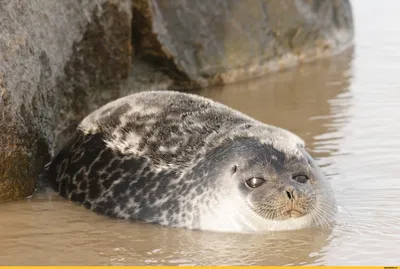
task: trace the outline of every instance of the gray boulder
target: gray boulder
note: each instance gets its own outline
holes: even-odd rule
[[[57,131],[71,128],[82,116],[98,105],[118,96],[109,91],[104,98],[102,94],[128,76],[131,60],[131,0],[121,0],[109,1],[105,0],[91,1],[87,0],[71,1],[36,0],[28,1],[16,0],[12,1],[0,0],[0,201],[7,201],[30,195],[34,189],[36,180],[55,143]]]
[[[287,0],[283,1],[271,0],[246,1],[240,0],[176,0],[172,1],[158,0],[135,0],[133,4],[133,35],[136,55],[166,70],[174,80],[177,88],[198,87],[229,83],[261,75],[319,57],[330,56],[352,46],[353,34],[353,20],[349,0]]]
[[[106,102],[137,91],[160,89],[185,90],[229,83],[262,75],[320,57],[330,56],[352,45],[353,35],[353,20],[349,0],[261,0],[255,1],[233,0],[102,0],[54,1],[50,0],[12,1],[0,0],[0,202],[14,200],[32,194],[38,177],[49,158],[65,143],[83,117]]]

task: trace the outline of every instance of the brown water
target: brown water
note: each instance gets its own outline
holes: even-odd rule
[[[336,226],[331,230],[312,229],[263,235],[248,235],[217,233],[171,229],[110,219],[90,212],[50,194],[43,193],[27,200],[0,205],[0,264],[68,265],[72,264],[113,265],[154,265],[158,264],[169,265],[301,265],[305,264],[322,265],[400,265],[400,139],[399,133],[400,93],[400,1],[394,0],[377,1],[371,0],[355,0],[353,4],[356,26],[356,46],[354,50],[333,59],[320,61],[291,70],[259,79],[220,88],[203,90],[200,94],[210,97],[246,113],[264,122],[287,128],[304,138],[310,151],[328,177],[335,191],[340,210]]]

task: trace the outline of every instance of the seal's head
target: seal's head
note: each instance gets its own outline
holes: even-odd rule
[[[214,175],[219,178],[220,193],[224,193],[225,202],[218,203],[216,215],[223,216],[229,220],[220,221],[219,230],[235,230],[259,232],[264,231],[292,230],[316,226],[327,226],[332,222],[337,209],[333,192],[328,182],[311,157],[304,148],[303,143],[288,143],[279,145],[278,143],[267,143],[256,137],[240,137],[232,140],[227,140],[224,145],[214,150],[213,156],[220,156],[219,160],[211,158],[213,162],[219,164]],[[289,138],[285,137],[284,141],[289,142]]]

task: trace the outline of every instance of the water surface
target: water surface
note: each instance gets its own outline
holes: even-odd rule
[[[400,138],[398,134],[400,130],[400,37],[400,2],[395,0],[376,1],[370,0],[357,0],[353,2],[356,28],[356,48],[332,59],[323,60],[280,73],[249,81],[223,87],[203,90],[198,93],[231,106],[252,116],[261,121],[288,129],[296,133],[306,141],[308,148],[329,179],[335,191],[340,210],[336,226],[332,229],[310,229],[261,235],[250,235],[217,233],[164,228],[110,219],[93,213],[49,193],[42,193],[26,200],[0,205],[0,264],[71,265],[75,264],[96,265],[159,265],[396,265],[400,264],[399,250],[400,234]]]

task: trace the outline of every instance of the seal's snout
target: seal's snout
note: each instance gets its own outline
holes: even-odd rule
[[[306,211],[306,204],[302,196],[301,191],[297,190],[294,186],[289,185],[283,190],[282,195],[285,198],[283,203],[285,204],[282,219],[293,218],[298,218],[304,216]]]

